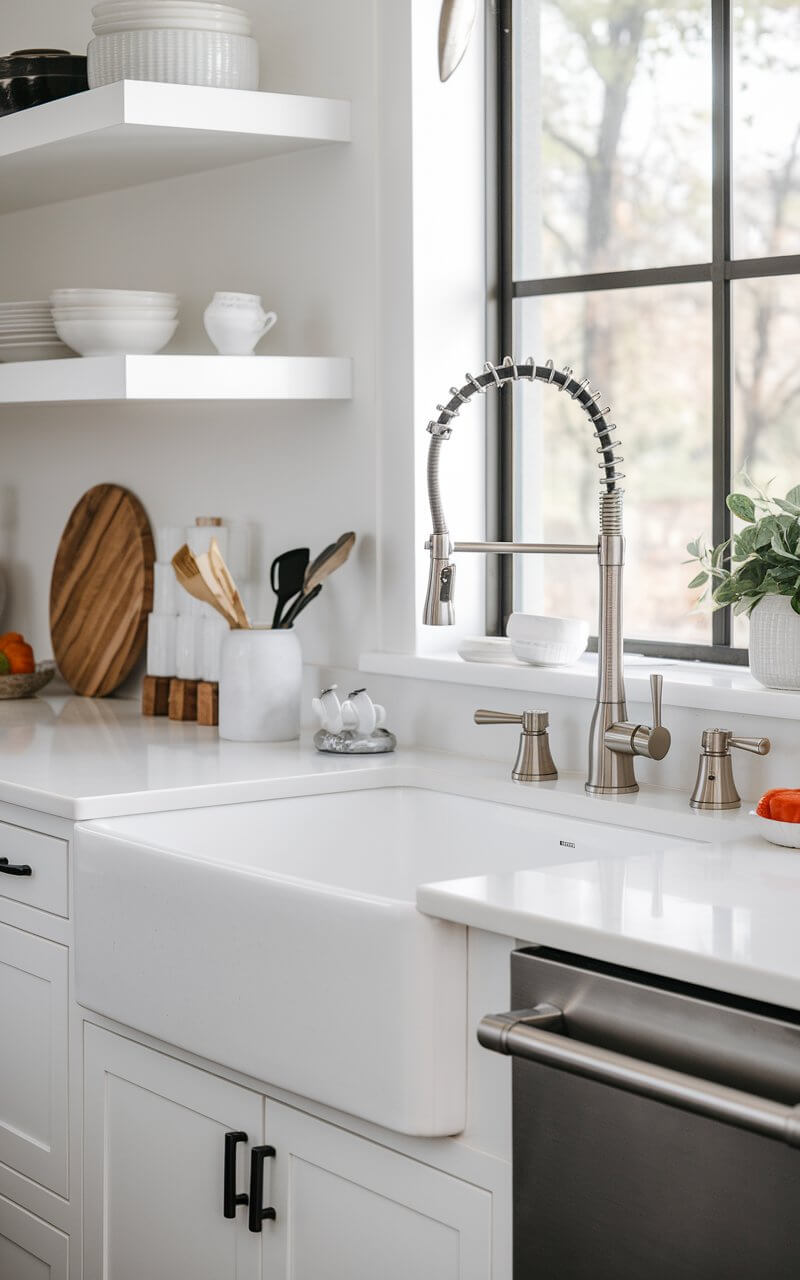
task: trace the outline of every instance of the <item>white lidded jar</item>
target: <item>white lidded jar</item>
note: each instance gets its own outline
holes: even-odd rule
[[[299,739],[302,685],[302,655],[299,641],[293,629],[254,628],[229,630],[223,638],[220,661],[219,690],[219,734],[221,738],[236,741],[280,742]]]

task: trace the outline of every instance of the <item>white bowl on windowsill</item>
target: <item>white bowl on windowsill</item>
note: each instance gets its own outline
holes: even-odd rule
[[[513,612],[508,621],[507,633],[514,656],[521,661],[538,666],[562,666],[573,665],[586,650],[590,629],[588,621],[571,618],[559,618]]]

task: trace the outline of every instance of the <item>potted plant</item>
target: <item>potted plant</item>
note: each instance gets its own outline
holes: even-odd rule
[[[713,609],[732,605],[736,614],[746,613],[750,618],[750,661],[752,674],[760,683],[773,688],[800,688],[800,484],[791,489],[784,499],[774,498],[744,478],[753,496],[740,492],[731,493],[726,500],[728,508],[744,525],[731,539],[715,547],[709,547],[701,536],[686,546],[692,562],[698,562],[700,570],[690,583],[690,588],[705,588],[698,604],[711,597]]]

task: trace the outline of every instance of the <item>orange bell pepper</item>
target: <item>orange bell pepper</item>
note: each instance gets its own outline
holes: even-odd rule
[[[800,823],[800,790],[787,790],[774,797],[770,806],[770,816],[774,819],[785,822]]]
[[[776,788],[768,791],[764,794],[758,804],[756,811],[759,816],[768,818],[772,818],[775,816],[772,811],[772,804],[775,798],[784,795],[787,789],[783,788]]]
[[[32,648],[19,633],[11,632],[0,637],[0,650],[5,656],[8,662],[10,674],[20,674],[31,673],[35,671],[35,662]]]

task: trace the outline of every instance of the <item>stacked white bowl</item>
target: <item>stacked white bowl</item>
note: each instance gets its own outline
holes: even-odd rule
[[[0,302],[0,361],[9,362],[39,360],[68,357],[73,353],[60,340],[55,328],[49,302],[45,301]]]
[[[52,315],[59,338],[80,355],[87,356],[122,354],[155,354],[168,344],[177,329],[178,297],[172,293],[106,289],[71,289],[57,289],[51,295]]]
[[[95,39],[88,46],[88,80],[91,87],[129,79],[251,90],[257,89],[259,81],[259,51],[257,42],[251,37],[251,21],[246,11],[228,5],[197,0],[102,0],[93,7]]]

